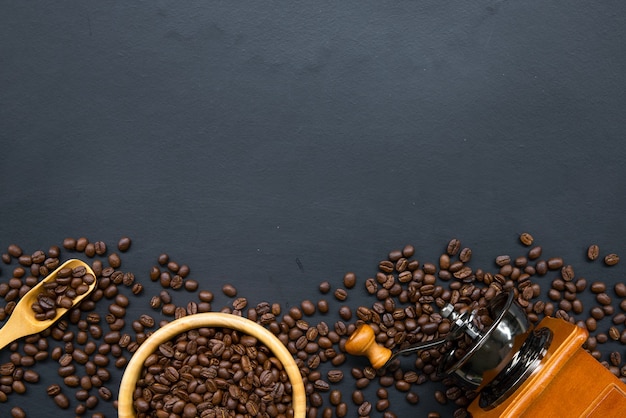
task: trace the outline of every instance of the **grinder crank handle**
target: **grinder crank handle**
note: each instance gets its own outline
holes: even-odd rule
[[[432,348],[442,345],[446,342],[446,338],[441,338],[415,344],[411,346],[393,353],[390,349],[376,343],[373,329],[368,324],[361,324],[349,338],[346,342],[345,348],[348,353],[354,355],[363,355],[367,356],[373,368],[378,369],[383,368],[386,366],[399,355],[406,355],[414,352]]]

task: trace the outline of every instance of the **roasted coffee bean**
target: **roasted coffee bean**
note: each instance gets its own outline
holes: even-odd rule
[[[521,243],[526,246],[530,246],[533,244],[534,240],[533,236],[530,234],[526,232],[522,233],[521,233],[519,237]]]
[[[344,402],[339,402],[341,403],[337,404],[335,411],[335,415],[339,418],[342,418],[346,416],[348,412],[348,408],[346,403]]]
[[[447,403],[447,400],[445,395],[443,391],[439,390],[436,390],[434,394],[435,400],[439,403],[443,405]]]
[[[390,403],[388,399],[380,399],[376,402],[375,407],[375,409],[380,412],[384,411],[389,408],[389,405]]]
[[[606,287],[605,283],[597,281],[595,282],[593,282],[590,287],[591,292],[595,293],[596,294],[601,293],[606,291]]]
[[[344,275],[343,279],[343,283],[346,289],[351,289],[355,286],[356,282],[356,277],[355,273],[349,272]]]
[[[331,404],[331,405],[336,406],[341,403],[342,399],[341,391],[337,390],[331,390],[329,396],[329,400]]]
[[[562,258],[558,257],[552,257],[547,260],[547,266],[549,270],[558,270],[562,268],[564,264],[564,262]]]
[[[142,284],[140,283],[134,283],[132,286],[131,290],[134,295],[138,295],[142,293],[144,288]]]
[[[345,305],[343,306],[341,306],[339,310],[339,315],[341,318],[342,319],[346,321],[350,320],[352,317],[352,312],[349,306]]]
[[[311,301],[309,300],[305,300],[301,302],[301,309],[304,315],[310,316],[314,314],[316,311],[316,305]]]
[[[159,264],[164,266],[165,264],[166,266],[169,261],[169,255],[165,253],[163,253],[158,256],[157,260]]]
[[[597,259],[599,256],[599,246],[595,244],[593,244],[589,246],[587,250],[587,258],[592,261]]]
[[[371,295],[375,294],[378,290],[378,285],[375,279],[371,278],[368,278],[365,283],[365,285],[367,292]]]
[[[150,301],[150,306],[151,308],[156,309],[160,308],[162,302],[160,297],[158,296],[153,296]]]
[[[413,392],[408,392],[405,397],[406,400],[411,404],[417,404],[419,401],[419,396],[417,393]]]
[[[68,409],[70,405],[69,399],[66,395],[62,393],[59,393],[53,397],[55,403],[59,408],[64,409]]]
[[[328,281],[324,281],[319,284],[319,291],[324,294],[328,293],[331,289],[331,286],[329,282]]]
[[[344,301],[347,299],[348,295],[347,291],[345,289],[339,288],[340,289],[336,289],[334,293],[335,298],[340,301]]]
[[[122,252],[127,252],[130,247],[132,242],[130,238],[128,237],[123,237],[118,241],[117,246],[118,250]]]
[[[200,301],[209,303],[213,301],[214,297],[213,293],[211,291],[203,290],[198,293],[198,297]]]
[[[565,281],[570,282],[574,279],[575,276],[573,268],[571,265],[567,265],[561,268],[561,276]]]
[[[359,406],[357,411],[359,416],[359,417],[363,417],[370,416],[372,410],[372,406],[370,402],[366,401],[362,401],[359,403],[355,402]]]
[[[612,253],[607,255],[604,257],[604,263],[608,266],[613,266],[619,263],[619,256],[616,254]]]
[[[98,388],[98,393],[101,399],[108,401],[112,399],[113,395],[110,389],[104,386],[100,386],[102,387]]]
[[[184,287],[186,291],[193,292],[194,292],[198,289],[199,285],[198,281],[191,279],[186,279],[184,283]]]
[[[194,315],[201,311],[199,311],[198,305],[196,302],[192,301],[189,301],[186,307],[186,311],[187,315]]]
[[[222,286],[222,290],[223,294],[229,297],[235,297],[237,294],[237,290],[233,285],[229,284],[226,284]]]
[[[471,249],[466,247],[462,249],[459,255],[459,260],[464,263],[468,263],[471,259],[472,255],[472,251]]]
[[[19,258],[23,253],[23,252],[22,248],[15,244],[10,244],[7,249],[8,254],[13,257],[15,258]]]
[[[618,282],[620,283],[615,284],[614,289],[615,292],[618,297],[626,297],[626,283],[622,282]]]
[[[337,369],[332,369],[334,370],[329,370],[327,373],[327,378],[329,382],[333,383],[337,383],[343,380],[343,373],[341,370]]]
[[[602,292],[597,294],[596,297],[597,302],[601,304],[602,305],[607,306],[611,304],[611,300],[610,296],[606,293]]]
[[[119,268],[121,265],[121,260],[118,254],[117,253],[113,253],[108,256],[108,262],[111,267],[115,269]]]
[[[155,323],[155,322],[154,318],[149,315],[145,314],[142,314],[139,319],[139,322],[143,327],[150,328],[154,327]]]
[[[449,256],[453,256],[457,255],[461,248],[461,243],[459,239],[454,238],[449,241],[447,245],[446,252]]]
[[[184,281],[182,277],[177,274],[172,277],[171,277],[169,285],[173,290],[177,290],[183,287]]]
[[[620,367],[621,365],[621,355],[619,352],[615,351],[614,351],[612,352],[611,352],[609,357],[610,361],[611,364],[616,367]]]
[[[502,267],[506,265],[509,265],[511,261],[511,259],[509,255],[499,255],[501,256],[497,256],[495,260],[496,265]]]
[[[247,306],[248,302],[246,298],[244,297],[240,297],[236,299],[235,299],[232,304],[233,308],[238,310],[242,310]]]
[[[114,317],[118,318],[122,318],[124,317],[126,313],[126,309],[118,304],[114,303],[109,306],[109,311]]]
[[[173,273],[177,274],[180,267],[178,263],[174,261],[169,261],[167,264],[167,268]]]

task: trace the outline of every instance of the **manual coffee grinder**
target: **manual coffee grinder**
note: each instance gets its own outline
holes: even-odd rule
[[[479,394],[468,408],[473,418],[510,417],[584,417],[597,418],[626,417],[626,386],[586,351],[582,347],[588,336],[587,331],[562,319],[546,317],[534,328],[525,312],[514,300],[514,293],[509,291],[501,293],[489,302],[487,310],[492,322],[481,328],[476,320],[477,311],[456,312],[451,304],[442,307],[441,314],[451,321],[451,329],[445,338],[419,343],[394,353],[385,347],[376,344],[373,329],[367,324],[361,324],[346,342],[346,352],[355,355],[366,355],[374,368],[379,369],[386,367],[398,356],[446,345],[452,347],[442,356],[438,369],[439,375],[456,377],[461,383],[475,390]]]

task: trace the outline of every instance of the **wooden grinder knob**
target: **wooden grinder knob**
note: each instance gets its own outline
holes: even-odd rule
[[[346,342],[345,348],[348,353],[354,355],[363,355],[367,356],[373,368],[378,369],[384,366],[392,355],[392,351],[385,347],[376,343],[373,329],[368,324],[361,324],[349,338]]]

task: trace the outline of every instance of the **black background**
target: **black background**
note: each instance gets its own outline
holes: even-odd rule
[[[625,253],[624,232],[626,65],[624,46],[626,4],[622,1],[334,2],[3,2],[0,7],[0,247],[19,243],[28,253],[60,243],[67,235],[105,241],[112,247],[123,234],[133,238],[132,250],[123,256],[123,268],[143,277],[149,295],[157,292],[146,276],[161,251],[192,268],[192,276],[219,293],[222,283],[231,282],[253,301],[272,300],[289,307],[305,299],[318,300],[317,284],[323,279],[339,285],[345,271],[355,271],[362,284],[389,251],[413,243],[418,260],[435,261],[450,238],[457,237],[474,250],[473,266],[493,269],[496,254],[524,255],[517,234],[531,231],[547,256],[560,255],[590,279],[623,280],[623,267],[608,268],[584,261],[587,245],[597,242],[603,252]],[[33,405],[52,405],[42,392],[55,377],[54,365],[41,365],[42,383],[0,407],[0,416],[13,404],[25,405],[30,417],[60,415]],[[449,416],[454,407],[434,405],[431,385],[420,390],[422,401],[412,408],[399,398],[392,409],[400,416],[423,416],[432,409]],[[367,302],[359,289],[349,301],[352,308]],[[8,280],[12,267],[2,266],[1,279]],[[112,415],[112,407],[101,404],[102,410]],[[136,313],[147,309],[137,302]]]

